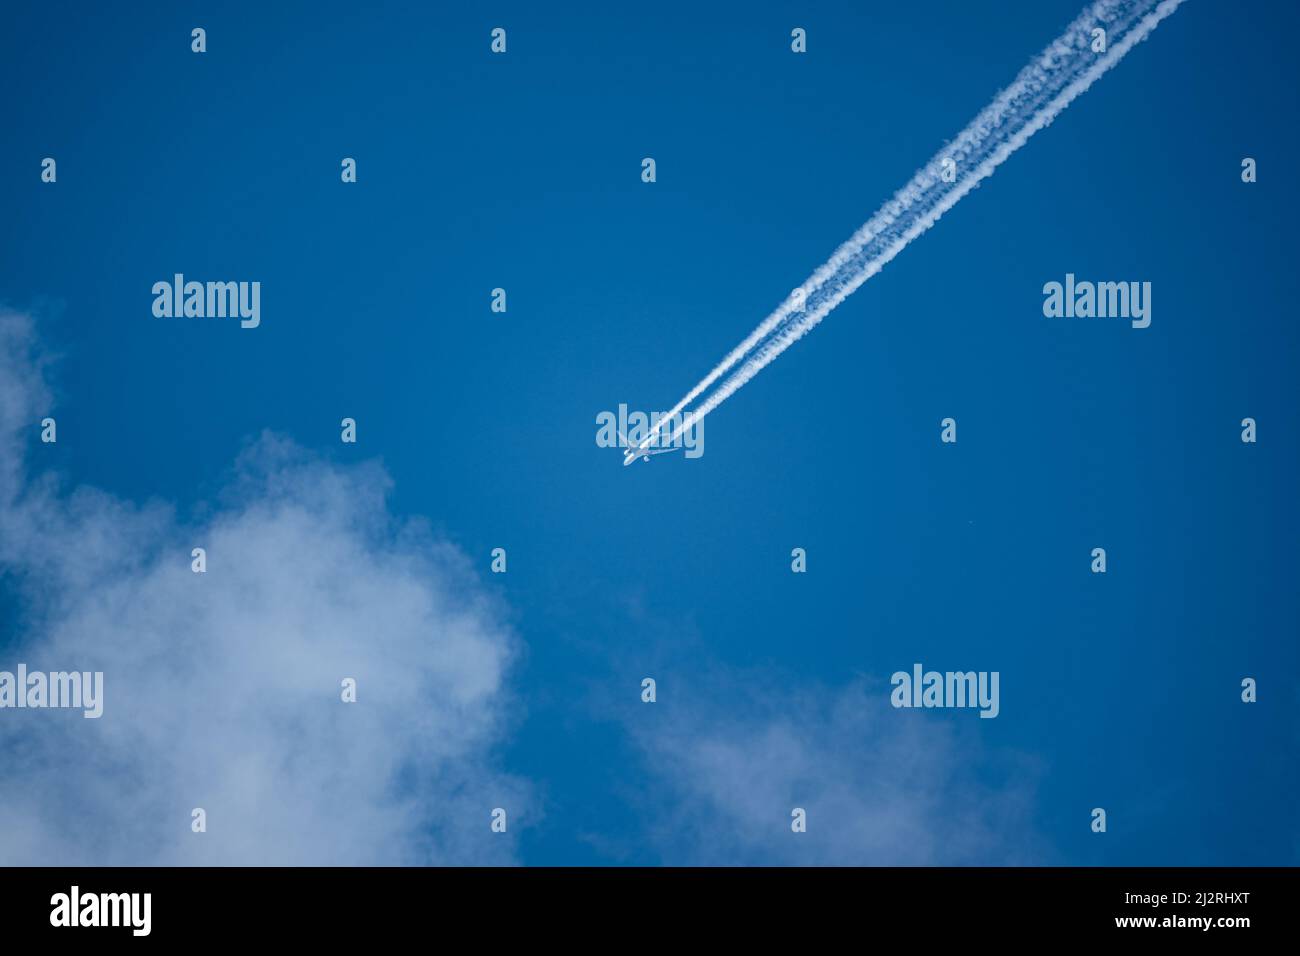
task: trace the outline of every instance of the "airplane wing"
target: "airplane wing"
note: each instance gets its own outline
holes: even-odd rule
[[[623,443],[623,450],[630,451],[635,448],[637,457],[661,454],[676,451],[681,449],[675,447],[656,449],[647,447],[643,448],[633,444],[626,436],[623,432],[619,431],[617,433]]]

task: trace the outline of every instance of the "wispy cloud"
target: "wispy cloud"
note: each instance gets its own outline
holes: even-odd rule
[[[397,521],[387,509],[388,478],[378,465],[344,467],[321,460],[286,441],[264,434],[239,457],[223,495],[202,521],[184,522],[163,503],[138,506],[87,487],[66,488],[39,467],[38,422],[51,408],[33,323],[27,315],[0,312],[0,565],[21,609],[0,638],[0,670],[25,661],[32,669],[104,671],[105,705],[101,720],[85,720],[79,711],[0,710],[0,864],[509,863],[529,788],[499,769],[492,757],[515,702],[505,682],[517,642],[461,553],[416,523]],[[489,832],[490,811],[500,805],[511,814],[508,836]],[[347,676],[358,681],[358,703],[340,702],[340,682]],[[191,548],[207,549],[207,573],[191,572]],[[191,833],[191,809],[206,810],[208,833]]]
[[[672,864],[947,865],[1042,863],[1046,852],[1032,819],[1038,771],[1033,760],[981,743],[983,728],[929,712],[894,710],[887,704],[888,687],[874,688],[862,681],[836,688],[774,678],[772,674],[715,671],[705,679],[668,682],[654,713],[644,709],[630,725],[646,759],[666,789],[646,802],[656,805],[655,841],[665,862]],[[807,832],[792,832],[792,809],[806,810]]]

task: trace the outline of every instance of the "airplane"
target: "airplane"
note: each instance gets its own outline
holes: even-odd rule
[[[633,445],[621,431],[617,433],[622,440],[625,451],[623,464],[625,467],[630,465],[639,457],[648,462],[651,456],[676,451],[681,449],[674,447],[658,449],[653,449],[639,445]]]

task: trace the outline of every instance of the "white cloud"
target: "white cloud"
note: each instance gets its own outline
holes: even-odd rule
[[[509,863],[528,787],[498,770],[492,757],[515,702],[505,683],[516,641],[461,553],[413,523],[395,521],[386,508],[387,477],[379,466],[342,467],[322,461],[284,440],[264,435],[242,454],[225,494],[202,521],[183,522],[165,505],[136,506],[90,488],[63,489],[36,467],[38,422],[50,409],[32,323],[25,315],[0,312],[0,570],[17,591],[22,614],[0,634],[0,671],[24,661],[31,669],[104,671],[104,716],[95,721],[65,710],[0,710],[0,864],[270,864]],[[510,810],[511,835],[490,833],[490,810],[499,805]],[[357,679],[358,703],[340,702],[340,680]],[[207,573],[190,571],[191,548],[207,549]],[[190,832],[193,807],[207,810],[208,833]]]
[[[1041,861],[1042,849],[1030,818],[1037,773],[1030,762],[979,743],[990,722],[976,720],[969,727],[948,718],[975,715],[892,709],[886,688],[873,690],[863,683],[837,688],[814,687],[757,675],[714,672],[699,683],[673,678],[673,694],[638,714],[633,733],[653,771],[668,788],[660,795],[654,840],[668,864],[779,865],[1006,865]],[[791,832],[791,811],[798,806],[807,812],[807,832]]]

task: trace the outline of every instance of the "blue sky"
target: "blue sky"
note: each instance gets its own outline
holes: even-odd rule
[[[266,430],[300,445],[315,489],[362,462],[379,463],[393,485],[373,535],[414,519],[429,528],[408,559],[451,542],[471,567],[423,571],[413,588],[455,586],[491,605],[482,622],[486,652],[511,648],[466,787],[519,795],[511,858],[525,863],[838,862],[1161,864],[1294,863],[1297,851],[1296,418],[1292,264],[1296,90],[1293,10],[1191,2],[929,232],[705,423],[705,455],[628,468],[593,440],[600,410],[668,407],[880,205],[1079,11],[1077,0],[994,4],[657,4],[653,10],[504,4],[458,12],[417,5],[17,5],[0,40],[4,130],[0,302],[30,317],[48,368],[59,443],[26,447],[28,467],[130,502],[173,502],[177,529],[217,521],[241,451]],[[891,672],[925,666],[1001,672],[1001,715],[884,709]],[[150,286],[173,275],[262,281],[261,326],[152,316]],[[1044,319],[1041,287],[1065,276],[1153,283],[1153,323]],[[21,646],[33,585],[11,573],[4,644]],[[809,807],[809,841],[790,844],[789,807]],[[361,563],[387,580],[389,544]],[[358,420],[357,445],[338,442],[341,417]],[[1239,702],[1242,677],[1259,679],[1259,703]],[[958,444],[938,442],[942,417],[958,419]],[[403,654],[418,655],[417,627],[403,620]],[[508,573],[488,573],[492,548],[508,549]],[[790,573],[791,548],[808,549],[808,574]],[[807,28],[809,53],[790,53],[792,27]],[[1089,810],[1107,808],[1108,833],[1090,833]],[[494,26],[509,31],[505,56],[487,49]],[[1089,574],[1090,551],[1107,549],[1107,575]],[[1258,444],[1238,440],[1244,416],[1259,421]],[[642,677],[659,680],[658,702],[639,702]],[[358,183],[339,182],[343,156],[357,158]],[[39,182],[44,156],[58,159],[57,184]],[[1244,156],[1259,160],[1259,182],[1240,182]],[[508,313],[489,311],[492,288],[508,290]],[[190,52],[192,27],[207,29],[208,53]],[[657,159],[657,183],[640,182],[644,156]],[[232,524],[257,511],[245,492]]]

